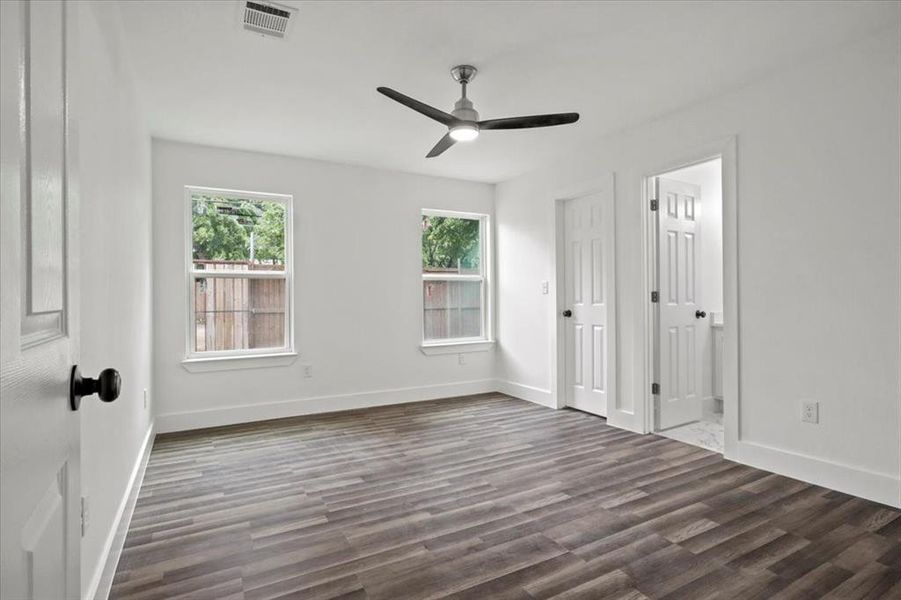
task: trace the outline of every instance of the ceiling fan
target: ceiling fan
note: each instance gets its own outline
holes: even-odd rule
[[[451,76],[462,85],[462,96],[456,103],[453,111],[449,114],[387,87],[378,87],[376,91],[448,127],[448,131],[428,153],[427,158],[437,157],[457,142],[474,141],[482,130],[505,130],[544,127],[574,123],[579,119],[579,114],[574,112],[491,119],[480,121],[479,115],[466,95],[467,85],[476,77],[477,69],[470,65],[458,65],[451,69]]]

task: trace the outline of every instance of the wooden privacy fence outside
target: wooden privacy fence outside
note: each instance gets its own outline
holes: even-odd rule
[[[283,347],[285,343],[285,279],[222,278],[209,277],[196,279],[194,287],[195,352]],[[197,267],[207,271],[226,270],[233,272],[243,270],[284,270],[284,265],[258,264],[241,261],[222,261],[194,260]]]
[[[473,338],[482,336],[482,283],[469,281],[428,280],[423,282],[424,324],[424,339],[429,340],[456,338]]]
[[[284,279],[223,278],[213,276],[195,279],[194,294],[195,352],[285,347],[286,296]],[[466,337],[478,337],[482,335],[482,282],[442,281],[424,281],[424,339],[442,339]],[[194,260],[196,267],[205,271],[284,270],[284,265],[259,264],[240,261]]]

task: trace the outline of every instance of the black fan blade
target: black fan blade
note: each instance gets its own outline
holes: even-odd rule
[[[478,123],[480,130],[502,130],[545,127],[575,123],[579,118],[579,113],[559,113],[555,114],[536,115],[517,117],[504,118],[481,121]]]
[[[457,142],[451,137],[449,132],[438,141],[438,142],[429,152],[426,157],[429,158],[435,157],[441,154]]]
[[[390,98],[426,116],[447,126],[451,126],[457,120],[452,115],[428,105],[387,87],[378,87],[377,91]]]

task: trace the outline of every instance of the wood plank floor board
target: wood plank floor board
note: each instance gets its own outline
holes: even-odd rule
[[[773,600],[792,600],[797,599],[818,600],[835,589],[852,576],[850,572],[835,566],[828,562],[824,563],[809,571],[801,577],[793,581],[779,592],[773,596]]]
[[[901,511],[724,460],[721,455],[654,435],[638,435],[608,426],[603,419],[571,410],[555,411],[495,393],[476,396],[309,416],[162,435],[156,438],[111,592],[111,599],[275,600],[284,598],[405,600],[438,598],[518,600],[561,599],[655,599],[890,598],[901,590]]]
[[[645,597],[636,590],[633,580],[624,572],[620,570],[615,570],[580,584],[549,598],[553,600],[592,600],[598,598],[638,598]]]
[[[412,544],[367,556],[358,557],[350,561],[317,569],[303,570],[292,564],[285,565],[279,568],[272,568],[254,573],[245,573],[244,584],[249,598],[259,595],[271,596],[274,591],[302,589],[344,577],[349,571],[359,575],[373,569],[385,568],[395,564],[407,565],[418,564],[419,560],[434,558],[422,544]]]
[[[726,567],[718,567],[686,584],[663,597],[664,600],[680,600],[688,598],[695,600],[713,600],[717,598],[723,598],[723,592],[736,578],[737,573],[733,569]]]
[[[823,600],[849,600],[885,598],[896,598],[901,597],[901,571],[890,569],[878,564],[871,564],[859,571],[823,596]],[[893,586],[898,586],[893,593]]]
[[[623,541],[613,550],[586,561],[583,567],[571,573],[561,573],[554,576],[544,578],[527,586],[527,591],[536,599],[550,598],[563,594],[569,590],[598,579],[614,571],[621,571],[622,567],[665,548],[669,545],[666,540],[655,534],[651,534],[629,543]]]

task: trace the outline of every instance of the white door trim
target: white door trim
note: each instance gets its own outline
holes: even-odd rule
[[[656,372],[655,355],[657,320],[655,308],[650,301],[650,295],[656,283],[656,233],[653,215],[649,209],[653,178],[664,173],[717,158],[722,158],[723,224],[723,263],[724,267],[723,292],[724,345],[723,384],[724,431],[724,457],[736,458],[740,433],[740,366],[739,353],[740,319],[738,295],[738,218],[737,177],[737,137],[731,136],[704,145],[647,171],[641,178],[641,202],[638,208],[642,215],[644,294],[646,308],[644,312],[644,340],[645,346],[643,370],[645,383],[643,433],[653,432],[654,400],[650,387]]]
[[[554,254],[554,301],[550,303],[551,338],[551,347],[555,349],[551,364],[551,390],[553,407],[558,409],[566,407],[566,346],[565,323],[560,313],[566,308],[565,285],[565,230],[564,207],[567,200],[606,190],[611,194],[614,211],[614,220],[616,203],[614,174],[611,172],[593,179],[559,189],[553,194],[554,202],[554,231],[555,235]],[[618,316],[616,306],[618,296],[617,285],[613,285],[609,299],[614,317],[611,343],[613,350],[610,354],[614,364],[610,370],[611,380],[609,398],[617,398],[618,389],[619,363],[618,359],[619,343],[616,327]],[[616,257],[614,252],[612,278],[616,283]],[[613,247],[615,252],[616,227],[614,227],[614,236]],[[608,418],[611,408],[608,402]]]

